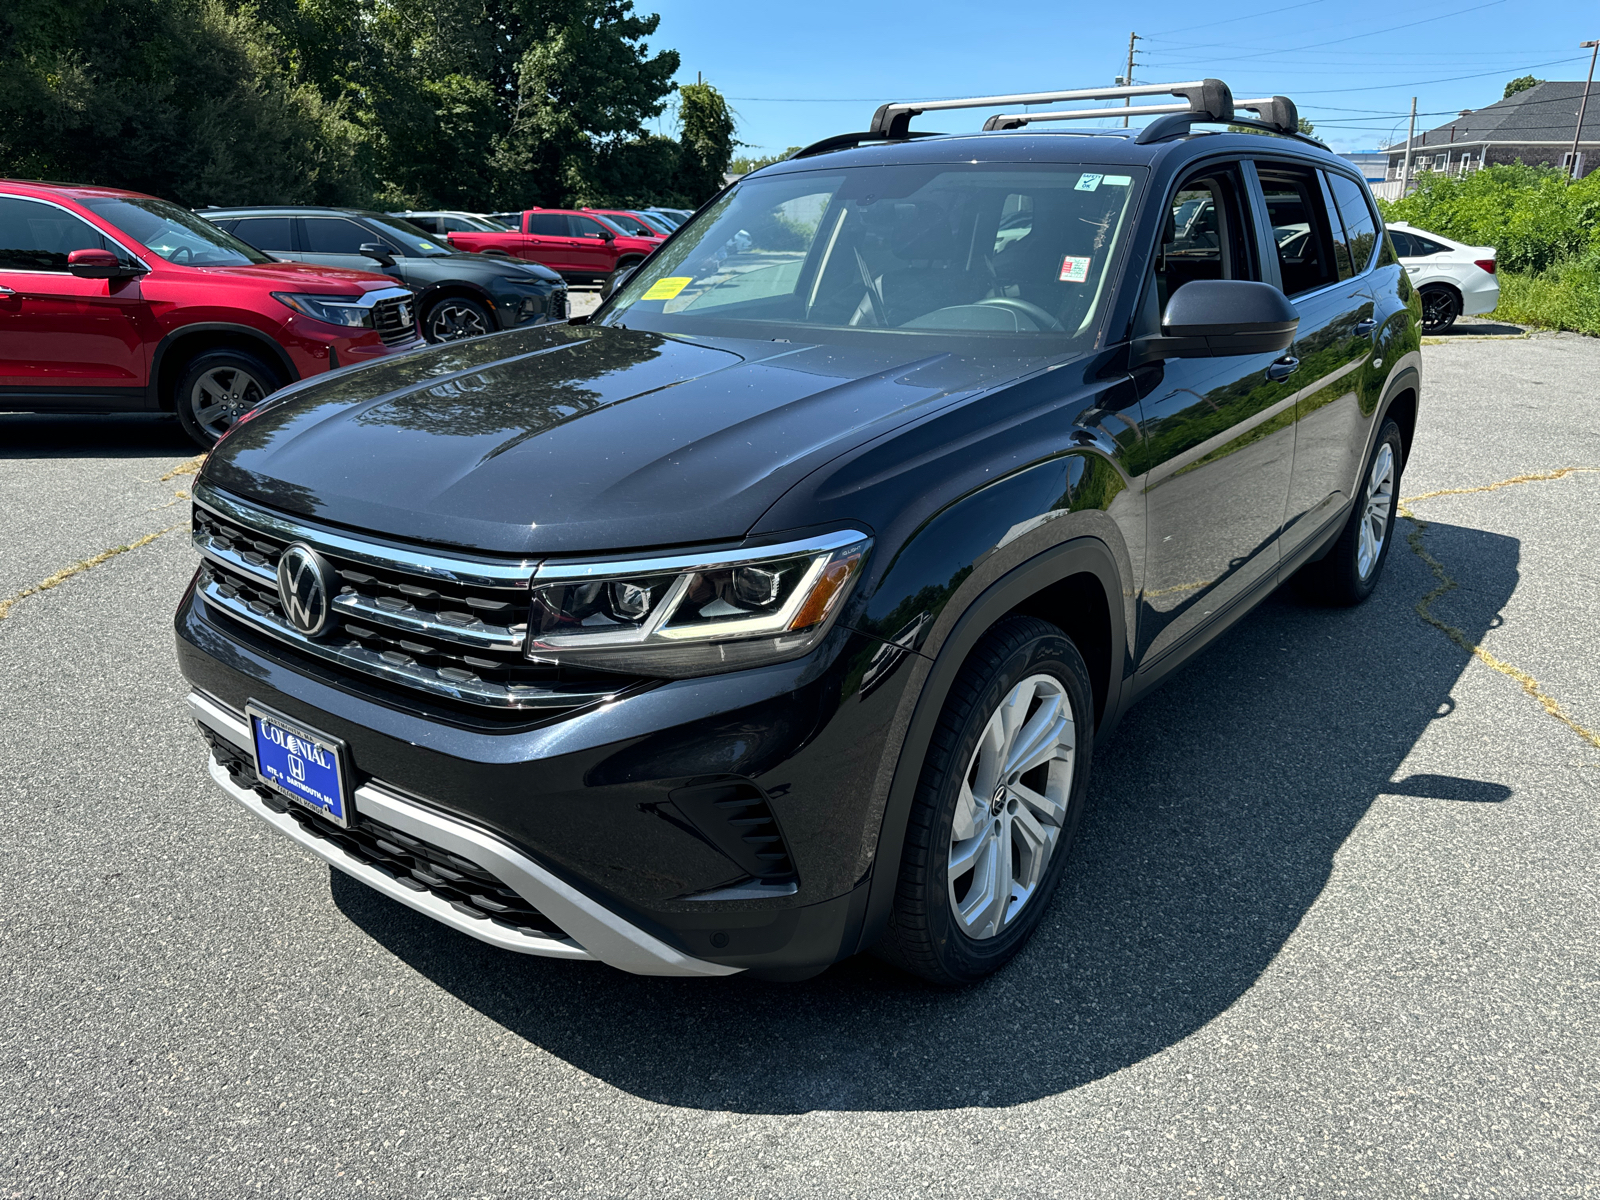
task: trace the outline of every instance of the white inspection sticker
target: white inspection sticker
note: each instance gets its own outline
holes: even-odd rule
[[[1104,176],[1098,173],[1084,173],[1079,179],[1075,190],[1094,192],[1100,185]]]
[[[1109,176],[1104,176],[1101,182],[1107,186],[1130,186],[1132,177],[1124,175],[1111,175]]]
[[[1063,260],[1059,276],[1059,281],[1066,282],[1080,283],[1085,281],[1091,261],[1090,257],[1065,256]]]

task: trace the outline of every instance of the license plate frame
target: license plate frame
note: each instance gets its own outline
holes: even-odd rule
[[[292,802],[319,815],[342,828],[350,828],[351,816],[347,742],[251,700],[246,703],[245,712],[250,731],[255,771],[260,782]],[[276,730],[281,737],[273,739],[268,730]]]

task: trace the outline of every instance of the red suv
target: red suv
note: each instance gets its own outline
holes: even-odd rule
[[[446,236],[452,246],[459,250],[504,254],[542,264],[571,280],[604,280],[617,270],[636,266],[666,239],[661,236],[631,236],[603,217],[587,212],[536,208],[523,212],[519,229],[506,232],[451,231]]]
[[[0,180],[0,411],[132,412],[173,410],[194,440],[208,446],[262,397],[297,379],[422,346],[411,293],[386,275],[276,261],[174,203],[118,189]]]

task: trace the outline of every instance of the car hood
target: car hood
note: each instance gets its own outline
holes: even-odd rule
[[[283,261],[257,265],[210,266],[189,268],[207,275],[270,283],[276,286],[308,291],[336,292],[344,294],[357,293],[398,286],[395,279],[379,273]]]
[[[1038,359],[968,359],[936,351],[923,339],[866,348],[672,337],[614,327],[558,325],[434,347],[297,386],[236,426],[207,458],[204,477],[235,495],[329,523],[385,536],[506,554],[596,553],[741,538],[780,496],[818,466],[858,444],[1038,366]]]
[[[518,259],[507,259],[460,251],[406,260],[414,264],[423,264],[428,271],[443,278],[468,274],[475,277],[509,278],[524,281],[531,278],[545,282],[559,283],[561,278],[559,274],[540,264]]]

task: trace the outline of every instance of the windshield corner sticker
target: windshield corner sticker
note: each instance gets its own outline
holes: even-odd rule
[[[1123,187],[1131,185],[1131,176],[1123,175],[1113,175],[1104,177],[1101,181],[1105,186],[1121,186]]]
[[[1079,179],[1075,190],[1092,192],[1098,189],[1104,177],[1101,173],[1084,173]]]
[[[645,293],[640,299],[644,300],[670,300],[676,298],[692,281],[692,277],[665,277],[656,281]]]
[[[1067,256],[1063,258],[1058,281],[1065,282],[1080,283],[1085,282],[1091,261],[1091,257],[1079,256]]]
[[[434,244],[428,241],[421,241],[419,244],[420,248],[426,250],[431,250],[437,248]]]

